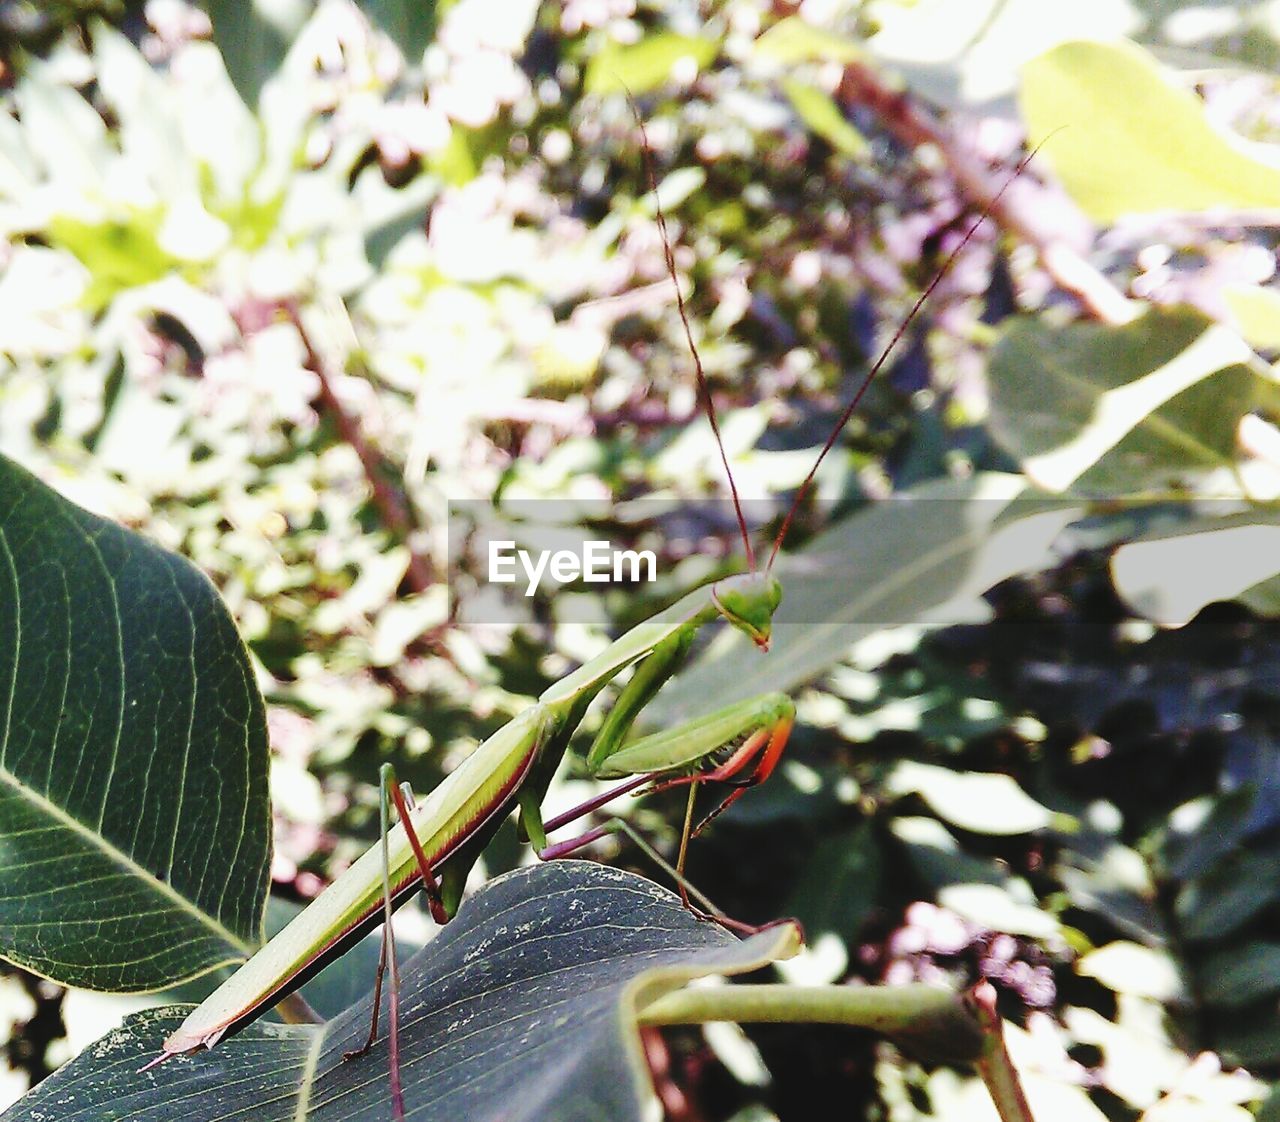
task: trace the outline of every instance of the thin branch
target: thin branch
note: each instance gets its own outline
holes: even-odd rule
[[[962,145],[910,97],[889,87],[872,67],[854,63],[844,69],[839,91],[841,101],[866,105],[877,112],[888,129],[904,144],[912,148],[927,144],[935,146],[967,196],[980,208],[990,208],[992,217],[1021,240],[1035,247],[1045,268],[1060,287],[1074,294],[1093,318],[1112,324],[1122,324],[1134,319],[1140,309],[1056,231],[1046,227],[1025,191],[1013,191],[996,201],[1000,187],[979,157]]]
[[[404,542],[409,556],[405,580],[413,593],[424,593],[435,584],[430,562],[413,547],[412,540],[415,524],[404,494],[389,481],[393,473],[385,459],[364,437],[357,420],[347,412],[334,388],[334,376],[303,323],[299,309],[295,302],[289,300],[283,306],[304,347],[306,365],[317,377],[320,387],[319,399],[322,412],[332,418],[342,440],[355,451],[370,487],[372,500],[384,524]]]

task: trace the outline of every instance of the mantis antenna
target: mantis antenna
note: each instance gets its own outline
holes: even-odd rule
[[[810,489],[819,467],[832,448],[875,378],[939,284],[948,274],[959,256],[979,228],[992,213],[1013,182],[1019,177],[1046,141],[1042,140],[1020,161],[944,261],[894,332],[890,340],[864,376],[848,402],[793,499],[773,544],[765,572],[771,572],[794,516]]]
[[[665,215],[661,203],[654,169],[649,154],[649,141],[643,118],[633,97],[628,92],[628,97],[639,127],[642,144],[641,150],[646,174],[654,200],[656,222],[661,235],[666,265],[675,290],[678,311],[694,364],[697,388],[714,435],[729,486],[738,524],[744,545],[750,573],[756,571],[755,555],[736,484],[727,456],[712,395],[693,337],[685,303],[677,272]]]
[[[882,368],[937,287],[950,272],[956,260],[1014,182],[1022,173],[1046,141],[1046,137],[1022,158],[946,258],[914,303],[853,393],[790,504],[771,549],[765,572],[770,574],[796,513],[812,486],[816,473]],[[728,460],[710,387],[693,337],[652,162],[649,156],[649,141],[643,118],[634,97],[628,92],[628,98],[639,128],[644,166],[654,201],[656,222],[661,235],[666,265],[675,290],[678,312],[693,360],[698,393],[714,435],[729,486],[750,572],[756,572],[756,560],[736,483]]]

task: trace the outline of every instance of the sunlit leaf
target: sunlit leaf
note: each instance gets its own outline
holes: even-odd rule
[[[986,929],[1037,938],[1047,939],[1058,935],[1059,929],[1054,917],[1039,907],[1023,880],[1015,879],[1004,885],[974,884],[956,884],[940,889],[937,902],[970,922]]]
[[[785,80],[783,88],[802,121],[815,133],[830,144],[835,151],[847,156],[856,158],[865,155],[869,146],[857,129],[849,122],[831,97],[821,89],[797,80]]]
[[[583,85],[588,93],[599,94],[629,92],[636,95],[650,92],[672,79],[679,64],[686,63],[693,68],[693,73],[680,76],[689,78],[709,64],[719,51],[719,43],[709,38],[664,32],[649,35],[634,44],[623,45],[610,38],[588,61]]]
[[[1010,319],[990,362],[993,434],[1023,465],[1034,481],[1055,492],[1072,486],[1113,495],[1169,486],[1236,462],[1236,430],[1243,415],[1274,390],[1264,378],[1253,353],[1238,336],[1192,308],[1154,309],[1123,327],[1085,323],[1059,327],[1034,317]]]
[[[816,61],[849,63],[859,61],[867,56],[864,48],[854,40],[815,26],[799,16],[789,16],[776,23],[755,40],[754,49],[761,57],[785,64]]]
[[[1280,208],[1280,167],[1256,159],[1211,124],[1199,99],[1184,86],[1176,85],[1147,52],[1131,43],[1080,42],[1061,45],[1028,63],[1022,70],[1020,102],[1033,144],[1053,134],[1042,154],[1080,205],[1099,222],[1110,222],[1123,215],[1168,210],[1200,211],[1218,208]]]
[[[1242,336],[1253,346],[1260,349],[1273,350],[1280,349],[1280,292],[1268,287],[1239,285],[1226,288],[1223,295]]]
[[[1078,964],[1078,973],[1096,979],[1113,991],[1169,1002],[1180,998],[1183,993],[1183,982],[1179,975],[1177,963],[1167,951],[1128,941],[1115,941],[1085,955]]]
[[[1280,574],[1280,517],[1261,510],[1255,513],[1196,523],[1181,531],[1145,537],[1121,545],[1112,557],[1112,572],[1117,590],[1135,611],[1167,627],[1183,627],[1208,603],[1237,599],[1248,590]]]
[[[1010,776],[996,773],[959,772],[943,767],[904,761],[894,767],[886,782],[887,791],[900,795],[914,793],[920,795],[935,813],[951,824],[977,833],[1003,835],[1026,833],[1049,826],[1054,820],[1053,814],[1026,794]]]

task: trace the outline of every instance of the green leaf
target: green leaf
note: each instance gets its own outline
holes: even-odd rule
[[[401,1067],[409,1116],[419,1120],[618,1120],[650,1118],[658,1110],[635,1024],[636,1011],[695,977],[751,971],[795,950],[795,927],[781,926],[742,942],[687,912],[673,894],[638,877],[589,862],[558,861],[501,876],[465,902],[457,917],[401,973]],[[212,1049],[138,1073],[180,1019],[173,1009],[146,1011],[100,1041],[0,1118],[0,1122],[18,1122],[52,1109],[60,1122],[159,1122],[186,1115],[197,1097],[201,1119],[253,1118],[257,1122],[307,1117],[385,1120],[390,1114],[387,1081],[388,1049],[385,1031],[369,1054],[344,1063],[342,1053],[361,1044],[369,1028],[368,997],[323,1026],[278,1026],[258,1022]]]
[[[1200,993],[1209,1004],[1231,1007],[1248,1005],[1280,992],[1280,943],[1258,941],[1223,951],[1207,957],[1198,970]]]
[[[903,849],[915,875],[930,889],[935,892],[950,885],[970,883],[1001,886],[1007,883],[1009,876],[1007,868],[994,861],[963,851],[955,838],[939,820],[930,817],[901,816],[892,818],[888,828]]]
[[[863,157],[868,151],[870,146],[854,126],[849,122],[831,97],[824,91],[807,83],[795,80],[785,80],[782,84],[784,90],[800,118],[810,130],[829,143],[836,152],[854,158]]]
[[[48,79],[41,67],[23,79],[13,93],[23,126],[22,135],[29,153],[51,179],[61,184],[74,185],[77,195],[93,189],[101,190],[113,159],[113,149],[102,117],[76,90]]]
[[[1209,122],[1199,97],[1169,80],[1151,55],[1132,43],[1074,42],[1058,46],[1026,64],[1021,75],[1020,104],[1032,144],[1050,138],[1042,153],[1079,204],[1098,222],[1110,223],[1122,215],[1166,210],[1201,211],[1219,208],[1273,208],[1280,204],[1280,169],[1247,155],[1242,142],[1227,137]]]
[[[588,62],[584,79],[586,93],[598,95],[627,92],[638,95],[652,91],[672,78],[674,68],[684,60],[691,60],[697,72],[709,65],[719,52],[719,42],[713,39],[663,32],[650,35],[633,44],[625,45],[608,38],[604,45]]]
[[[785,64],[819,61],[824,62],[854,63],[866,59],[866,52],[860,44],[853,40],[816,27],[797,16],[788,16],[775,24],[756,39],[753,50],[761,57]]]
[[[981,594],[1008,576],[1049,566],[1053,539],[1079,514],[1075,508],[1025,494],[1025,480],[992,472],[961,481],[934,481],[862,510],[828,529],[795,554],[781,555],[775,569],[786,590],[775,620],[771,650],[763,655],[736,630],[724,629],[702,658],[669,684],[644,714],[662,723],[708,710],[708,697],[722,704],[774,690],[790,690],[846,658],[855,643],[884,630],[905,625],[941,625],[985,619],[991,614]]]
[[[1266,1003],[1262,1007],[1249,1010],[1239,1010],[1229,1017],[1222,1018],[1216,1037],[1217,1049],[1225,1064],[1253,1069],[1273,1067],[1280,1059],[1280,1034],[1272,1003]]]
[[[938,892],[938,903],[970,922],[991,930],[1043,939],[1059,936],[1059,925],[1052,915],[1038,907],[1033,894],[1025,881],[1020,878],[1010,878],[1004,885],[970,883],[949,885]]]
[[[1203,878],[1185,885],[1175,900],[1175,911],[1180,921],[1182,934],[1187,940],[1200,941],[1219,939],[1237,930],[1280,897],[1280,855],[1273,850],[1252,852],[1237,859],[1224,862]]]
[[[1105,833],[1095,833],[1086,826],[1067,839],[1053,870],[1072,905],[1101,917],[1119,930],[1147,945],[1163,945],[1168,938],[1164,905],[1160,902],[1148,863],[1135,849],[1120,843]]]
[[[312,0],[205,0],[203,5],[211,20],[214,41],[220,49],[229,76],[246,105],[255,106],[265,84],[279,69],[291,45],[316,6]]]
[[[434,38],[437,24],[437,5],[435,0],[358,0],[358,5],[372,24],[394,41],[409,65],[416,66],[421,62],[423,54]]]
[[[894,767],[886,782],[886,791],[899,795],[914,793],[920,795],[934,812],[951,824],[973,832],[989,835],[1012,835],[1026,833],[1047,827],[1053,823],[1054,815],[1024,792],[1010,776],[997,773],[956,772],[944,767],[904,761]]]
[[[908,0],[876,5],[874,34],[868,36],[866,48],[883,67],[900,76],[916,96],[923,96],[949,110],[974,110],[1006,117],[1011,113],[1010,99],[1017,87],[1019,69],[1029,60],[1056,44],[1080,38],[1104,39],[1122,36],[1134,28],[1135,18],[1132,0],[1092,0],[1078,4],[1047,4],[1042,0],[1002,0],[997,4],[954,3],[947,0]]]
[[[121,991],[153,990],[241,958],[259,941],[270,851],[265,715],[248,656],[215,589],[191,564],[73,505],[8,460],[0,460],[0,954],[39,974],[73,986]]]
[[[1273,389],[1265,383],[1253,353],[1238,336],[1191,308],[1155,309],[1124,326],[1076,324],[1058,328],[1032,316],[1010,319],[989,366],[992,433],[1037,483],[1055,492],[1071,486],[1112,495],[1184,483],[1187,476],[1235,464],[1236,432],[1241,417]]]
[[[1120,546],[1112,557],[1111,568],[1116,589],[1134,611],[1166,627],[1180,627],[1191,621],[1203,607],[1214,602],[1235,600],[1280,573],[1280,516],[1259,510],[1249,514],[1204,521],[1178,531],[1143,537]]]
[[[851,943],[877,901],[883,878],[883,857],[872,823],[867,822],[850,831],[825,838],[810,853],[790,899],[782,912],[799,920],[809,938],[830,931]]]
[[[1188,880],[1205,874],[1220,859],[1231,852],[1245,838],[1257,798],[1257,791],[1251,784],[1232,791],[1211,797],[1207,796],[1182,806],[1171,817],[1164,845],[1164,860],[1170,875],[1178,880]]]

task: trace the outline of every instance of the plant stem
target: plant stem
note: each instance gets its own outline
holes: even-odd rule
[[[986,1086],[1002,1122],[1034,1122],[1021,1082],[1004,1043],[1001,1020],[996,1009],[994,986],[984,980],[973,987],[964,997],[983,1030],[983,1050],[976,1066]]]
[[[335,388],[335,372],[324,358],[303,321],[302,311],[292,300],[282,305],[304,348],[306,365],[317,377],[320,387],[319,401],[321,409],[332,419],[340,437],[357,455],[370,488],[372,501],[384,524],[403,542],[408,553],[406,583],[413,593],[423,593],[433,586],[434,576],[429,560],[413,547],[415,523],[406,498],[392,482],[393,473],[380,453],[366,439],[356,418],[349,414]]]
[[[295,1024],[324,1024],[324,1018],[319,1015],[299,993],[295,992],[286,997],[275,1006],[276,1011],[286,1023]]]
[[[978,1061],[986,1051],[982,1026],[962,994],[924,983],[880,987],[764,985],[740,985],[684,989],[665,995],[639,1011],[640,1024],[654,1025],[692,1024],[713,1021],[838,1024],[870,1029],[893,1038],[912,1051],[933,1060]]]
[[[637,1017],[642,1026],[697,1024],[716,1021],[837,1024],[864,1028],[883,1034],[922,1059],[939,1062],[973,1062],[986,1086],[1002,1122],[1034,1122],[1016,1071],[1003,1042],[1002,1023],[995,1006],[995,990],[985,980],[963,994],[927,984],[865,987],[835,986],[741,985],[683,989],[664,995],[642,1009]]]
[[[896,138],[911,148],[929,144],[936,147],[968,197],[984,208],[990,204],[998,189],[978,154],[969,151],[912,98],[893,88],[870,65],[851,63],[843,71],[838,98],[846,104],[861,104],[873,108]],[[1070,237],[1059,231],[1064,221],[1048,222],[1042,217],[1047,209],[1041,199],[1038,206],[1021,200],[1022,192],[1011,192],[991,209],[993,216],[1002,226],[1037,248],[1043,265],[1059,286],[1075,295],[1090,316],[1104,323],[1125,324],[1137,316],[1139,308],[1081,255]],[[1060,215],[1074,214],[1079,231],[1092,226],[1065,198],[1054,201]]]

